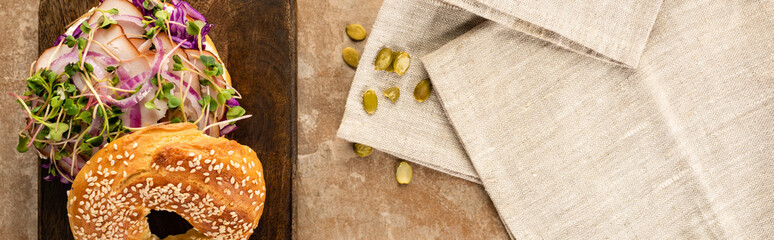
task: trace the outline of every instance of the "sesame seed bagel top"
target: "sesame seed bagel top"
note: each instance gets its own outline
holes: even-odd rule
[[[68,216],[73,234],[76,239],[152,239],[146,216],[151,209],[175,212],[192,224],[200,239],[247,239],[257,225],[262,214],[266,191],[260,161],[250,148],[224,138],[215,138],[202,134],[195,125],[187,123],[149,127],[113,141],[96,153],[76,177],[68,196]]]

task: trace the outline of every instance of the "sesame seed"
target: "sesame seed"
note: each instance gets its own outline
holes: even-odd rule
[[[137,148],[138,144],[136,141],[135,144],[134,142],[132,148],[133,146],[133,149]]]
[[[214,149],[210,151],[210,155],[214,155],[215,151]]]
[[[117,144],[113,144],[113,148],[114,150],[118,150]]]
[[[233,155],[234,151],[232,150],[230,151],[228,151],[228,155]]]

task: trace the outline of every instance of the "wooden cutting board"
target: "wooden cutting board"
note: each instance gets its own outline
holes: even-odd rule
[[[295,0],[188,0],[191,5],[201,12],[214,26],[210,34],[231,75],[233,84],[245,97],[239,103],[254,117],[238,122],[238,129],[227,137],[250,147],[256,151],[264,167],[267,195],[264,212],[257,229],[250,239],[291,239],[292,214],[291,199],[292,174],[297,152],[296,123],[296,49]],[[44,182],[41,175],[39,202],[39,239],[73,239],[66,215],[66,192],[70,186],[56,182]],[[99,0],[41,0],[39,12],[39,52],[49,48],[57,37],[64,32],[65,26],[93,7],[99,5]],[[185,232],[191,226],[175,214],[163,212],[153,212],[149,218],[152,232],[161,237]]]

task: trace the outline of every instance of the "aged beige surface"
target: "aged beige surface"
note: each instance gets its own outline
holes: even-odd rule
[[[350,23],[358,23],[364,26],[369,33],[382,2],[378,0],[368,1],[344,0],[299,0],[298,5],[298,117],[298,149],[299,153],[294,184],[294,237],[298,239],[454,239],[463,236],[480,239],[504,239],[508,237],[489,199],[481,186],[468,181],[415,165],[413,180],[408,186],[397,185],[394,174],[399,162],[396,158],[377,151],[365,158],[356,157],[352,150],[351,145],[335,136],[344,111],[347,96],[355,71],[346,65],[341,58],[341,50],[350,46],[362,52],[366,41],[353,42],[347,36],[343,28]],[[401,98],[411,99],[410,89],[402,89]],[[390,104],[389,100],[380,96],[380,104]]]
[[[38,168],[38,162],[33,160],[35,156],[29,152],[25,154],[18,154],[15,150],[18,138],[16,134],[24,125],[23,112],[7,93],[12,92],[19,94],[24,86],[24,80],[28,74],[29,64],[36,59],[38,52],[38,1],[0,0],[0,18],[3,22],[0,26],[0,46],[4,47],[0,54],[0,79],[0,123],[0,239],[36,239],[37,234]]]

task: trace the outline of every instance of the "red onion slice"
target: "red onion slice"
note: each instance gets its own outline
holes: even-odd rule
[[[121,100],[116,100],[109,96],[106,96],[106,99],[109,104],[117,106],[122,109],[126,109],[133,106],[137,104],[150,93],[153,89],[150,79],[153,74],[157,73],[159,69],[165,52],[163,46],[157,36],[154,40],[157,51],[154,61],[153,67],[151,69],[151,74],[147,75],[143,81],[144,83],[141,89],[133,95]]]
[[[221,127],[220,136],[224,136],[232,132],[237,129],[237,126],[233,124],[229,124],[222,128]]]

